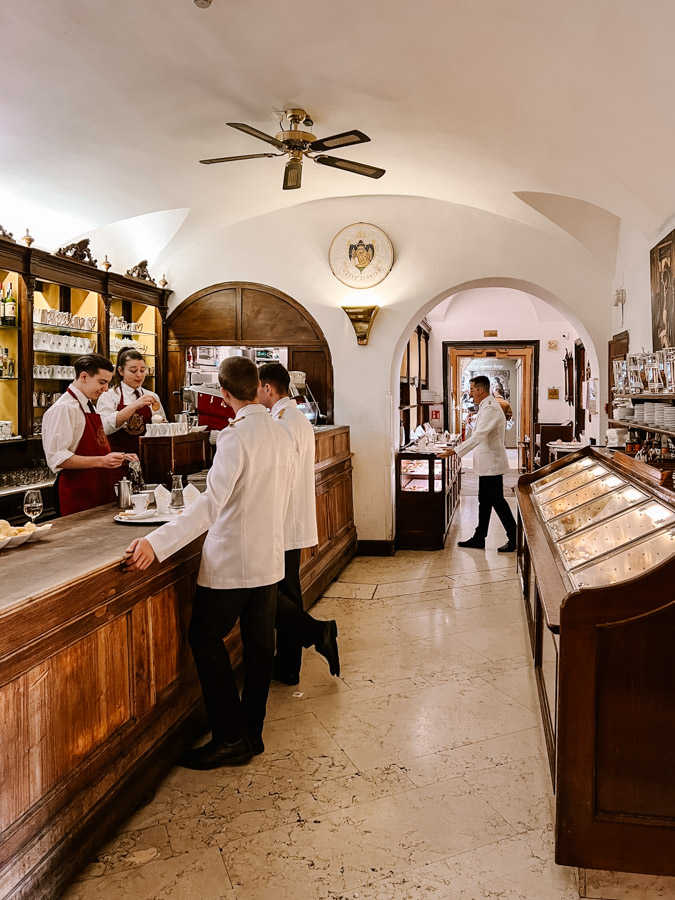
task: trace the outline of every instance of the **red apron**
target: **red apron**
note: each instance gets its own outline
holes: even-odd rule
[[[152,410],[150,406],[145,406],[139,411],[134,413],[121,428],[109,436],[110,447],[115,451],[139,454],[139,438],[146,433],[146,425],[151,422]],[[122,386],[120,384],[120,399],[117,409],[118,413],[125,408]]]
[[[60,515],[65,516],[112,502],[114,498],[113,484],[121,477],[119,470],[93,468],[89,469],[61,469],[57,479]],[[102,456],[111,452],[109,443],[105,434],[100,417],[97,413],[84,410],[75,394],[68,387],[68,393],[77,400],[85,418],[84,432],[75,450],[75,455],[90,456]]]

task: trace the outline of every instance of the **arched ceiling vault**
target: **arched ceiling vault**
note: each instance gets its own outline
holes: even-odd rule
[[[639,5],[628,0],[571,1],[563,8],[550,0],[490,0],[478,5],[468,0],[377,0],[354,7],[297,0],[291,7],[257,0],[214,0],[210,9],[198,10],[190,0],[119,0],[114,4],[76,0],[36,0],[4,5],[0,17],[3,51],[2,140],[0,144],[0,222],[16,231],[29,223],[43,244],[110,223],[160,210],[188,208],[199,221],[223,225],[309,200],[356,194],[418,195],[473,206],[543,228],[553,227],[543,214],[516,195],[520,192],[572,196],[607,210],[650,236],[674,213],[675,169],[672,165],[672,36],[675,31],[675,5],[649,0]],[[342,151],[343,155],[388,169],[380,182],[307,164],[301,191],[281,191],[282,160],[264,159],[206,168],[196,164],[201,157],[265,151],[265,145],[225,127],[225,121],[246,121],[270,133],[277,130],[272,111],[290,103],[304,105],[313,115],[318,136],[357,127],[371,135],[372,143]]]

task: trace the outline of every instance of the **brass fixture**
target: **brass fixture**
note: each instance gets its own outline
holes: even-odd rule
[[[166,288],[168,284],[165,273],[163,273],[161,278],[159,282],[159,286],[162,288]]]
[[[354,329],[357,339],[358,345],[367,345],[370,333],[374,319],[380,307],[375,305],[373,306],[358,306],[352,307],[342,306]]]
[[[27,247],[30,247],[34,241],[34,238],[30,235],[29,230],[30,229],[26,228],[26,232],[22,239],[24,243],[25,243]]]
[[[104,268],[106,272],[111,268],[112,264],[108,259],[107,254],[104,257],[104,259],[101,264],[103,268]]]

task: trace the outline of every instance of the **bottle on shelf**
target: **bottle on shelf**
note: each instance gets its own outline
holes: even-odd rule
[[[0,325],[5,325],[5,301],[4,290],[0,284]]]
[[[2,317],[2,324],[11,327],[16,327],[17,323],[17,303],[16,298],[12,294],[12,289],[11,284],[8,284],[3,304]]]

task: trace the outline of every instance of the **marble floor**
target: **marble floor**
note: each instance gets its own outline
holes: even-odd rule
[[[66,892],[67,900],[172,898],[176,900],[392,900],[574,900],[579,897],[575,871],[554,865],[552,843],[552,796],[513,556],[495,552],[504,535],[496,521],[485,552],[457,549],[457,537],[471,535],[476,516],[476,497],[464,497],[444,552],[399,552],[392,558],[355,558],[330,587],[313,612],[319,617],[338,619],[343,676],[332,679],[323,658],[307,650],[298,688],[273,685],[264,736],[266,751],[245,767],[201,773],[175,768],[160,786],[153,801],[136,813]]]

